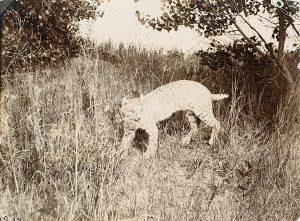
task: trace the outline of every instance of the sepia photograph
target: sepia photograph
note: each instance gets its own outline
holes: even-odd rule
[[[300,221],[300,0],[0,0],[0,221]]]

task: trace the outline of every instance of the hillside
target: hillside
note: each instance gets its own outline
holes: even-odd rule
[[[82,56],[67,62],[65,66],[15,74],[13,78],[5,78],[5,89],[2,95],[2,107],[0,145],[0,218],[6,216],[31,220],[227,220],[275,220],[286,221],[295,220],[300,214],[300,128],[298,115],[299,107],[292,99],[288,104],[278,105],[275,110],[272,101],[275,96],[265,97],[259,91],[260,85],[236,67],[230,71],[226,70],[213,71],[199,63],[195,57],[184,58],[181,54],[176,52],[165,54],[161,51],[151,51],[135,46],[114,48],[111,44],[105,44],[101,50],[91,49],[82,52]],[[122,123],[117,111],[123,96],[134,97],[148,92],[159,86],[180,79],[194,80],[202,83],[215,93],[230,93],[230,99],[214,103],[214,112],[224,128],[216,145],[211,147],[206,143],[211,129],[200,123],[199,133],[188,147],[180,147],[179,140],[181,135],[187,132],[189,126],[179,113],[160,125],[160,138],[157,158],[148,160],[142,158],[142,151],[148,136],[142,133],[137,134],[135,146],[131,149],[128,157],[120,157],[119,145],[122,134]],[[103,111],[107,106],[111,107],[108,112]],[[268,114],[274,117],[268,119]]]

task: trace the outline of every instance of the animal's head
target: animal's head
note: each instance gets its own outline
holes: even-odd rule
[[[142,95],[138,98],[129,99],[125,97],[122,100],[120,111],[122,118],[123,121],[126,121],[126,119],[130,119],[139,120],[142,109],[142,107],[141,103],[143,99],[143,95]]]

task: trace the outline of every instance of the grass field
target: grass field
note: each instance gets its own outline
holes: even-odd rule
[[[197,59],[191,57],[184,59],[180,53],[165,55],[160,51],[151,51],[135,46],[114,48],[111,44],[102,45],[103,53],[85,49],[81,57],[68,62],[62,67],[15,74],[13,78],[6,78],[2,101],[0,145],[0,218],[6,216],[31,220],[222,220],[250,220],[291,221],[300,216],[300,139],[299,106],[294,99],[275,108],[270,104],[274,97],[254,93],[254,84],[248,81],[243,82],[244,76],[235,69],[228,73],[224,70],[213,72],[209,68],[201,66]],[[144,146],[143,134],[138,134],[136,147],[131,149],[128,157],[122,158],[118,149],[122,133],[122,123],[117,112],[122,96],[136,97],[140,92],[144,94],[161,85],[180,79],[189,79],[201,82],[215,93],[230,93],[230,99],[215,103],[214,110],[224,129],[217,144],[211,147],[206,144],[211,129],[200,123],[200,131],[190,146],[184,147],[179,145],[180,135],[187,132],[188,126],[179,115],[161,124],[159,148],[156,159],[144,160],[140,148]],[[262,105],[271,107],[266,113],[262,111]],[[107,112],[103,111],[108,104],[112,108]]]

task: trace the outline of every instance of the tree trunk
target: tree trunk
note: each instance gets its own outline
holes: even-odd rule
[[[291,73],[285,65],[284,62],[284,52],[286,37],[287,33],[286,33],[289,22],[290,19],[292,19],[281,10],[283,9],[278,8],[278,13],[279,27],[278,46],[277,62],[280,70],[286,79],[289,86],[289,88],[293,89],[295,85],[295,83]]]
[[[281,9],[278,9],[278,16],[279,24],[279,28],[278,49],[278,60],[284,59],[283,58],[284,48],[285,44],[286,36],[287,25],[286,16],[282,11]]]
[[[3,90],[2,75],[2,47],[3,31],[3,18],[4,17],[0,16],[0,118],[1,118],[2,102],[2,94]]]

